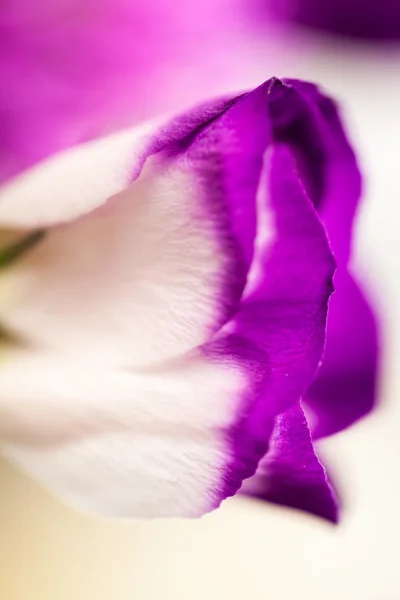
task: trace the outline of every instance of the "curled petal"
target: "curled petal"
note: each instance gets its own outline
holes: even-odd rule
[[[378,369],[379,333],[376,317],[358,284],[348,272],[348,263],[351,247],[353,224],[361,193],[361,178],[355,155],[346,137],[337,108],[332,100],[324,95],[315,85],[296,81],[292,84],[308,112],[309,129],[297,142],[303,157],[302,165],[314,163],[314,170],[308,168],[309,188],[320,191],[312,197],[326,230],[337,264],[337,270],[334,281],[336,291],[331,300],[328,315],[326,345],[323,361],[317,376],[303,400],[305,410],[308,415],[314,438],[332,434],[348,426],[372,410],[376,402]],[[320,140],[317,153],[315,139]],[[316,137],[312,140],[312,132],[317,132]]]
[[[349,258],[354,220],[361,193],[361,176],[354,152],[348,140],[335,102],[324,94],[317,86],[301,81],[288,80],[292,85],[297,97],[297,102],[306,112],[307,118],[303,117],[302,122],[309,126],[304,128],[301,135],[295,137],[298,154],[301,158],[302,173],[309,188],[315,192],[310,194],[328,234],[329,241],[339,267],[345,266]]]
[[[230,434],[233,458],[226,475],[226,494],[231,495],[238,490],[242,481],[254,474],[259,461],[266,452],[276,416],[296,402],[308,387],[322,354],[325,336],[327,303],[332,290],[334,263],[325,235],[311,202],[306,195],[294,167],[293,160],[286,146],[276,145],[266,159],[266,165],[260,183],[258,200],[259,204],[260,225],[256,255],[248,286],[238,311],[227,327],[206,349],[216,361],[236,360],[248,370],[251,384],[240,409],[236,423]],[[270,236],[266,235],[268,221],[273,226]]]

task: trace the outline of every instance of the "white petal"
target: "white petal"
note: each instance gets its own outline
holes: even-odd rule
[[[236,368],[211,363],[198,354],[168,370],[139,375],[126,372],[113,372],[68,362],[64,358],[15,351],[2,365],[0,372],[0,432],[3,453],[73,507],[99,515],[127,517],[138,516],[196,516],[216,507],[223,498],[225,476],[232,457],[227,431],[234,421],[244,386],[244,378]]]
[[[146,142],[155,128],[155,123],[150,123],[130,129],[78,146],[55,155],[22,174],[0,188],[0,228],[10,228],[27,229],[40,228],[70,221],[102,205],[108,197],[122,190],[141,167],[141,160]]]
[[[1,277],[0,316],[2,323],[31,344],[36,344],[96,363],[132,366],[144,366],[173,358],[207,341],[224,319],[227,302],[227,285],[235,276],[236,266],[232,249],[218,234],[218,215],[209,210],[200,184],[186,167],[184,158],[162,163],[155,157],[148,159],[139,178],[100,208],[72,222],[50,230],[44,240]]]

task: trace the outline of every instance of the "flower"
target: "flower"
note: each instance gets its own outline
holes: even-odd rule
[[[346,271],[352,222],[360,190],[360,175],[333,102],[311,83],[273,78],[251,92],[207,103],[165,123],[129,129],[77,147],[49,159],[2,187],[0,198],[0,225],[12,235],[5,246],[1,279],[0,318],[4,332],[0,373],[0,436],[3,453],[75,508],[109,516],[196,516],[218,507],[224,498],[234,495],[246,479],[249,492],[337,520],[336,500],[324,470],[315,453],[310,432],[321,436],[350,424],[371,408],[371,394],[350,395],[353,366],[357,384],[375,376],[375,326],[357,287]],[[368,365],[345,354],[354,348],[342,338],[338,360],[335,348],[350,317],[349,331],[362,329],[374,357]],[[336,257],[338,296],[352,290],[351,306],[344,300],[333,301],[328,324],[327,361],[310,387],[323,355],[328,307]],[[351,377],[342,384],[346,403],[323,391],[339,368]]]
[[[400,38],[400,3],[396,0],[326,0],[322,2],[318,0],[287,0],[283,2],[276,0],[265,0],[271,14],[285,21],[291,21],[314,28],[348,37],[361,38],[372,40],[395,40]]]

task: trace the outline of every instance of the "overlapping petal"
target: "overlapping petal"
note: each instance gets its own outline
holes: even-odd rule
[[[167,111],[175,110],[208,94],[202,90],[205,54],[209,50],[212,55],[224,52],[225,29],[230,32],[231,20],[229,6],[234,10],[235,5],[225,0],[206,0],[200,3],[184,3],[173,0],[88,0],[83,3],[79,0],[31,0],[28,5],[22,0],[3,2],[0,17],[0,69],[2,76],[0,104],[0,182],[5,181],[54,153]]]
[[[270,443],[269,450],[264,459],[260,462],[256,475],[245,482],[242,490],[248,494],[263,500],[303,510],[335,522],[338,518],[337,500],[329,483],[324,469],[316,456],[306,418],[299,402],[281,414],[277,417]]]
[[[344,429],[370,412],[377,403],[377,396],[379,356],[378,333],[376,317],[364,296],[358,284],[349,273],[339,268],[334,279],[335,293],[330,303],[327,327],[326,345],[322,364],[305,397],[305,403],[314,439],[325,437]]]
[[[2,277],[6,306],[3,312],[4,324],[30,342],[90,360],[121,365],[140,366],[167,360],[207,341],[235,309],[242,293],[252,258],[256,220],[255,198],[262,165],[263,152],[268,144],[269,120],[263,87],[249,96],[240,97],[227,111],[224,103],[218,103],[219,115],[215,121],[213,106],[207,111],[175,121],[147,140],[131,165],[131,173],[126,169],[132,150],[132,143],[118,145],[119,164],[115,170],[115,143],[107,147],[107,162],[101,168],[114,167],[116,174],[107,176],[92,189],[83,174],[82,184],[63,192],[64,181],[57,179],[57,187],[37,196],[37,205],[31,197],[25,212],[8,193],[3,222],[15,215],[42,227],[48,220],[48,212],[59,211],[59,220],[65,220],[64,211],[71,211],[78,203],[69,201],[69,197],[78,194],[79,211],[103,202],[95,211],[50,230],[41,244]],[[97,164],[89,158],[75,161],[77,178],[83,163],[95,168],[89,183],[96,178]],[[105,202],[117,184],[126,189]],[[88,152],[102,153],[92,145],[88,145]],[[51,169],[47,169],[46,181],[54,178]],[[32,179],[26,187],[35,188],[35,172]],[[37,210],[42,211],[39,224],[36,216]],[[25,201],[25,192],[18,194]]]
[[[307,437],[311,449],[311,434],[313,440],[336,432],[347,427],[371,411],[377,400],[376,393],[378,370],[378,333],[376,319],[359,286],[348,272],[348,262],[351,249],[352,229],[361,190],[361,179],[355,156],[346,136],[335,103],[314,85],[304,82],[289,80],[290,90],[282,89],[271,105],[274,132],[273,137],[291,147],[303,183],[324,225],[337,265],[337,270],[334,278],[335,292],[330,301],[324,354],[316,376],[302,399],[309,424],[310,432],[305,417],[301,420],[302,435]],[[298,477],[292,468],[288,471],[286,454],[277,453],[272,440],[265,457],[257,475],[244,486],[244,491],[278,502],[313,512],[334,521],[336,517],[330,486],[320,470],[316,488],[305,467],[303,477]],[[286,449],[293,443],[292,428],[282,427],[279,416],[275,422],[275,432]],[[300,461],[296,468],[300,469]]]
[[[5,453],[75,506],[100,513],[118,515],[194,515],[209,510],[237,491],[244,478],[251,476],[265,453],[277,415],[295,405],[309,385],[322,355],[327,307],[334,265],[323,227],[297,173],[292,148],[274,135],[273,103],[284,94],[291,96],[293,87],[273,79],[248,94],[199,109],[142,138],[134,152],[131,132],[113,139],[110,153],[101,142],[77,149],[82,157],[77,161],[69,154],[48,167],[49,193],[37,194],[21,224],[24,229],[52,224],[45,238],[2,277],[1,320],[19,339],[22,347],[7,345],[0,373],[1,434]],[[97,169],[98,151],[113,172],[91,176],[84,170]],[[3,224],[18,226],[10,202],[0,215]],[[23,202],[21,184],[33,188],[34,179],[16,182],[13,193]],[[65,186],[67,172],[82,184]],[[63,160],[75,168],[64,171]],[[80,175],[75,166],[85,167]]]
[[[361,193],[361,178],[355,155],[347,139],[335,103],[314,86],[303,82],[293,82],[294,87],[307,102],[321,143],[319,152],[321,169],[321,174],[314,183],[314,189],[319,185],[319,194],[314,196],[314,202],[326,230],[337,264],[337,269],[334,280],[336,292],[331,299],[329,311],[326,344],[323,362],[316,378],[304,399],[304,406],[310,418],[314,438],[332,434],[348,426],[369,412],[377,401],[376,395],[378,374],[379,332],[376,318],[360,286],[351,275],[348,264],[350,254],[354,221]],[[301,149],[305,156],[313,157],[314,148],[304,136],[301,141]]]
[[[264,228],[262,219],[258,238],[259,244],[248,287],[237,313],[229,324],[228,332],[211,345],[212,356],[219,360],[235,355],[251,371],[254,388],[249,390],[231,434],[233,450],[233,460],[227,475],[227,490],[231,493],[236,492],[242,480],[253,475],[260,460],[267,451],[276,416],[296,402],[305,391],[314,375],[322,354],[325,336],[327,301],[332,290],[331,283],[334,265],[324,232],[318,218],[295,170],[292,156],[286,147],[278,144],[273,147],[267,168],[269,173],[262,181],[259,200],[270,209],[263,215],[268,223],[272,213],[275,227],[275,237],[263,239]]]

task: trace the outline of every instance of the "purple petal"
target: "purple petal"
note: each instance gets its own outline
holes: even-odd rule
[[[248,94],[210,104],[179,117],[157,132],[133,153],[130,139],[113,147],[111,164],[119,177],[106,176],[104,189],[96,187],[94,197],[88,181],[77,171],[78,186],[65,187],[63,181],[37,195],[38,207],[22,212],[27,226],[30,210],[49,224],[64,221],[64,245],[58,246],[58,228],[49,235],[59,250],[47,253],[60,282],[67,272],[71,278],[59,306],[53,297],[46,312],[27,289],[23,297],[30,302],[18,312],[17,300],[4,314],[16,331],[25,334],[30,314],[31,338],[41,346],[82,352],[82,361],[92,354],[84,348],[97,348],[104,356],[113,344],[93,343],[93,332],[109,341],[114,323],[118,326],[115,342],[124,346],[112,365],[133,364],[133,359],[151,361],[153,348],[144,343],[148,340],[168,352],[152,363],[165,368],[166,355],[173,386],[185,383],[180,408],[191,404],[193,384],[185,369],[175,379],[174,361],[192,349],[202,350],[202,359],[221,380],[215,390],[217,400],[212,406],[202,399],[203,417],[196,422],[200,440],[206,431],[207,443],[192,447],[185,436],[175,444],[175,430],[164,433],[163,416],[155,431],[163,431],[164,459],[171,463],[180,485],[163,487],[164,473],[155,498],[156,513],[167,497],[162,513],[194,514],[215,506],[238,490],[244,479],[253,475],[261,458],[266,454],[277,415],[295,406],[308,388],[320,362],[325,338],[326,315],[334,264],[321,219],[339,263],[338,294],[343,290],[341,305],[347,309],[350,286],[342,284],[349,252],[352,222],[359,195],[360,176],[333,103],[311,85],[295,81],[282,82],[272,79]],[[169,335],[142,335],[142,346],[135,346],[128,325],[158,327],[155,319],[140,319],[133,302],[127,311],[117,285],[137,281],[131,256],[141,257],[130,245],[141,237],[128,235],[135,222],[135,189],[147,209],[167,191],[173,209],[167,212],[172,218],[178,208],[179,221],[162,225],[175,233],[169,239],[182,255],[183,223],[194,225],[194,234],[184,246],[194,252],[197,268],[185,270],[172,263],[171,276],[179,275],[173,298],[180,302],[162,322]],[[83,432],[100,429],[99,439],[81,441],[73,449],[61,444],[59,456],[10,449],[14,458],[49,484],[74,495],[74,475],[83,452],[81,484],[89,504],[102,500],[93,495],[93,486],[103,488],[115,473],[116,490],[120,490],[118,456],[110,456],[101,427],[110,421],[106,408],[99,406],[94,420],[86,412],[80,425]],[[353,412],[322,389],[306,398],[304,402],[316,433],[328,432],[344,425],[369,409],[372,401],[362,390]],[[107,292],[117,294],[111,304],[103,291],[87,295],[80,282],[101,281],[102,268],[93,268],[101,255],[99,242],[95,242],[96,252],[88,252],[95,237],[117,245],[106,257],[122,258],[121,280],[107,287]],[[337,326],[344,313],[333,308],[328,330],[327,367],[331,364],[338,378],[343,328]],[[79,287],[73,298],[93,299],[90,311],[81,311],[83,326],[64,317],[74,304],[66,299],[77,282]],[[69,226],[77,235],[76,249],[83,242],[87,259],[59,268],[59,259],[71,258]],[[146,266],[145,289],[150,302],[141,302],[141,310],[167,296],[155,278],[148,287],[149,270]],[[20,398],[19,371],[4,371],[8,398]],[[25,357],[42,398],[48,383],[38,376],[46,372],[46,364],[32,366],[31,357]],[[351,394],[360,383],[366,357],[358,352],[360,359],[346,385]],[[107,497],[107,511],[125,513],[126,496]],[[105,478],[92,484],[85,469],[92,464],[95,452],[99,477],[103,463]],[[21,283],[44,281],[42,277],[25,278],[42,261],[22,264]],[[124,224],[126,252],[120,241],[122,228],[109,237],[101,235],[103,227],[112,225]],[[198,487],[186,480],[187,464],[181,459],[191,447],[190,473],[197,474]],[[155,466],[160,459],[158,442],[147,447]],[[66,405],[62,403],[54,419],[62,431]],[[52,285],[39,286],[40,293],[57,291],[55,274]],[[219,273],[212,273],[205,258],[214,247],[215,255],[210,263]],[[127,382],[126,398],[132,403],[137,395]],[[116,447],[128,449],[132,441],[128,434]],[[189,415],[184,413],[178,422],[194,427]],[[105,391],[115,398],[114,383],[114,375]],[[187,273],[197,273],[198,283],[184,279]],[[113,310],[112,318],[102,318],[103,307]],[[35,311],[38,307],[46,321],[41,327]],[[136,473],[134,458],[123,467]],[[96,166],[96,151],[85,166]],[[124,403],[117,420],[125,423]],[[89,271],[76,278],[77,266]],[[155,218],[146,220],[151,229],[159,221]],[[75,363],[68,368],[77,382]],[[161,256],[173,259],[174,252],[164,251]],[[142,483],[146,491],[151,477],[145,477]],[[169,290],[173,281],[164,269]],[[176,414],[171,395],[166,401]],[[11,214],[18,204],[7,202]],[[91,155],[92,146],[78,150]],[[41,412],[51,420],[50,408]],[[115,161],[115,149],[124,153]],[[71,198],[78,188],[83,196]],[[60,323],[66,335],[58,335]],[[320,513],[330,516],[322,505]],[[190,307],[190,319],[183,308]],[[20,318],[26,321],[19,331]],[[245,381],[245,391],[237,381]],[[137,451],[123,455],[136,457]],[[136,431],[138,422],[129,424]]]
[[[309,419],[313,438],[328,435],[346,427],[370,411],[376,402],[377,358],[378,350],[376,319],[357,285],[347,271],[347,263],[350,253],[353,221],[360,195],[361,180],[355,156],[348,142],[334,103],[311,84],[289,80],[290,88],[282,88],[270,105],[271,116],[273,120],[274,138],[288,145],[293,153],[303,183],[325,227],[338,267],[334,280],[336,291],[330,302],[328,316],[326,347],[318,374],[303,398],[303,404]],[[312,501],[307,486],[297,491],[278,476],[273,487],[268,489],[273,495],[276,502],[299,506],[335,521],[336,516],[325,479],[321,480],[323,492],[321,498],[316,491],[316,505],[311,505]],[[252,483],[244,486],[249,493]],[[264,494],[265,499],[272,499],[269,494]],[[269,451],[265,460],[269,460]]]
[[[2,3],[0,15],[0,70],[2,78],[2,90],[0,100],[0,181],[4,181],[52,154],[123,127],[194,101],[198,95],[189,91],[196,86],[198,93],[205,94],[199,86],[202,77],[191,77],[189,85],[187,71],[203,73],[199,66],[204,63],[206,51],[219,52],[219,42],[224,35],[220,25],[229,21],[224,0],[205,0],[200,3],[180,3],[175,0],[88,0],[83,3],[79,0],[30,0],[29,8],[23,0],[8,0]]]
[[[337,502],[323,467],[319,461],[313,446],[306,418],[299,402],[281,414],[276,419],[268,452],[260,463],[255,476],[246,481],[242,487],[243,492],[263,500],[306,511],[336,523],[338,518],[338,511]]]
[[[265,0],[272,14],[280,19],[348,37],[363,38],[374,40],[385,40],[398,39],[400,35],[400,5],[398,0],[287,0]]]
[[[232,437],[235,460],[227,474],[226,495],[235,493],[243,479],[253,474],[258,461],[266,450],[274,416],[302,394],[313,376],[324,341],[326,300],[329,295],[329,272],[332,262],[320,224],[302,191],[300,182],[295,174],[292,160],[282,146],[275,149],[271,159],[269,179],[262,182],[268,192],[276,228],[274,245],[264,249],[259,258],[261,275],[253,292],[242,302],[238,313],[230,323],[235,332],[208,347],[224,354],[250,363],[246,365],[259,377],[267,370],[268,376],[250,396],[243,417]],[[262,116],[265,111],[265,95],[267,91],[268,111],[274,141],[288,144],[298,159],[307,143],[295,139],[299,128],[315,143],[316,150],[312,157],[321,154],[320,168],[313,163],[312,174],[321,180],[321,194],[323,186],[325,150],[313,112],[296,89],[277,80],[271,80],[250,94],[239,97],[223,115],[214,121],[213,115],[203,134],[196,122],[195,139],[192,129],[188,138],[172,134],[178,139],[176,149],[167,149],[173,153],[189,146],[188,154],[200,178],[208,188],[215,189],[213,202],[217,206],[215,190],[225,197],[232,230],[239,245],[238,265],[243,264],[244,272],[249,268],[255,231],[253,198],[259,181],[262,154],[268,134],[268,125]],[[311,304],[315,293],[318,299],[311,311],[308,304],[297,304],[304,296]],[[287,360],[294,362],[290,373],[282,373],[282,368]],[[209,158],[224,169],[210,169]],[[312,285],[318,280],[321,287],[301,289],[303,285]],[[186,123],[179,121],[178,132],[186,129]],[[303,240],[306,229],[310,228],[310,239]],[[303,346],[303,353],[298,357],[295,350]],[[297,223],[290,220],[297,209]],[[319,256],[315,263],[312,257],[313,251]],[[210,157],[210,140],[214,149]],[[237,148],[248,150],[238,154]],[[241,169],[236,167],[240,157]],[[260,402],[259,394],[266,396]],[[300,145],[296,154],[296,141]],[[299,251],[299,246],[303,248],[303,256]]]
[[[259,202],[273,212],[275,229],[273,237],[262,244],[255,259],[260,268],[236,315],[229,324],[228,332],[219,337],[206,348],[207,354],[217,361],[238,361],[249,372],[251,385],[245,398],[234,429],[230,432],[233,460],[227,471],[224,496],[233,495],[241,485],[242,480],[254,474],[259,461],[266,451],[276,415],[290,407],[307,388],[316,370],[324,346],[327,302],[332,290],[332,277],[334,265],[323,229],[294,169],[293,159],[286,147],[278,145],[271,149],[259,187]]]
[[[336,291],[331,300],[329,308],[326,347],[322,364],[317,376],[304,398],[304,406],[309,416],[314,438],[331,434],[350,425],[373,409],[376,399],[379,342],[376,318],[358,285],[347,272],[347,264],[351,247],[353,223],[361,191],[361,178],[355,157],[344,132],[337,109],[333,101],[320,92],[317,87],[307,83],[291,81],[302,99],[307,101],[310,125],[307,133],[296,141],[303,154],[303,164],[312,161],[321,170],[307,170],[305,175],[315,177],[309,183],[310,188],[319,189],[319,194],[314,196],[314,202],[324,225],[337,263],[337,270],[334,281]],[[319,162],[315,163],[315,141],[311,141],[312,134],[317,130],[320,145],[318,153]]]
[[[315,192],[310,194],[325,226],[338,265],[346,265],[350,252],[353,223],[361,193],[361,176],[354,153],[345,133],[337,107],[332,99],[328,97],[315,85],[300,81],[287,80],[297,92],[297,102],[306,114],[308,127],[303,129],[300,135],[293,136],[301,162],[300,166],[307,187]],[[317,151],[315,137],[318,141]]]
[[[334,280],[336,291],[331,300],[329,307],[326,345],[322,364],[315,379],[306,394],[304,404],[313,433],[313,439],[327,436],[346,428],[372,410],[377,400],[378,337],[375,317],[354,279],[345,271],[338,270]]]
[[[4,309],[2,317],[9,328],[33,342],[80,356],[100,356],[112,363],[134,366],[171,359],[201,345],[230,318],[240,301],[252,261],[256,228],[256,196],[265,150],[270,142],[270,125],[267,102],[268,83],[251,93],[226,101],[217,101],[182,116],[151,135],[132,159],[131,144],[110,145],[111,159],[120,152],[119,161],[102,163],[102,169],[113,169],[104,180],[96,177],[96,161],[103,142],[74,149],[81,159],[77,164],[77,185],[64,188],[57,176],[58,160],[45,171],[43,194],[35,193],[37,207],[32,201],[32,180],[21,200],[28,203],[25,212],[7,193],[8,217],[38,213],[42,220],[36,226],[49,226],[45,211],[57,212],[64,226],[51,227],[43,243],[18,264],[10,275],[10,287],[19,289]],[[68,216],[64,224],[64,212],[77,204],[88,213],[81,219]],[[86,197],[91,197],[91,185],[100,194],[101,206],[93,211],[93,197],[88,208]],[[94,172],[94,180],[79,172],[80,165]],[[57,186],[50,191],[47,182],[54,179]],[[114,189],[116,181],[124,191]],[[36,277],[26,277],[32,270]],[[72,157],[68,152],[65,163]],[[149,305],[154,313],[149,316]]]
[[[28,7],[19,0],[14,0],[2,8],[0,19],[0,67],[2,78],[0,146],[1,150],[0,179],[4,180],[55,152],[105,132],[107,128],[118,123],[118,109],[127,112],[122,92],[132,91],[132,77],[151,66],[148,52],[142,52],[143,44],[154,46],[154,32],[150,29],[146,10],[141,10],[136,2],[130,3],[125,0],[105,1],[100,9],[90,0],[84,6],[74,0],[68,3],[61,0],[33,0]],[[159,44],[165,43],[161,37]]]

